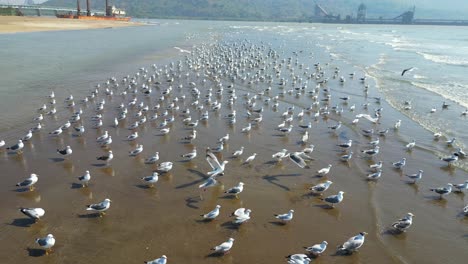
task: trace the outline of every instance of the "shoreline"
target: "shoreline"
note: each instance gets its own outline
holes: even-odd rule
[[[118,21],[96,21],[69,19],[61,19],[53,17],[43,17],[21,16],[0,16],[0,34],[31,32],[51,31],[62,30],[76,30],[91,29],[110,28],[119,27],[140,26],[144,25],[143,23]]]

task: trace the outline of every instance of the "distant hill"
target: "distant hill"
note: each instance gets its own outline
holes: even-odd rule
[[[124,8],[129,16],[141,18],[188,18],[211,19],[240,20],[281,21],[307,21],[314,13],[314,0],[114,0],[110,2],[119,8]],[[347,15],[355,15],[359,4],[363,2],[367,5],[367,17],[376,17],[392,18],[408,10],[414,3],[423,0],[316,0],[329,13],[336,15],[340,14],[343,19]],[[416,7],[416,18],[461,18],[466,17],[466,12],[443,9],[433,9],[423,4],[422,8]],[[50,6],[76,7],[76,0],[50,0],[42,4]],[[105,0],[90,0],[92,10],[104,10]],[[81,0],[81,9],[86,10],[86,0]],[[459,0],[446,0],[450,2]],[[434,0],[424,0],[425,2]]]

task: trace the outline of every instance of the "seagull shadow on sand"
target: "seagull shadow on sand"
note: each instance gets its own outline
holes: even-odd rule
[[[286,226],[286,223],[281,221],[270,221],[269,223],[273,225],[280,226]]]
[[[330,205],[326,204],[318,204],[313,206],[328,210],[333,209],[334,209],[334,207]]]
[[[77,214],[78,218],[88,219],[95,218],[99,218],[102,216],[98,213],[90,213],[86,214],[78,214],[78,216]]]
[[[191,182],[179,185],[174,188],[177,189],[181,189],[189,187],[195,185],[203,183],[203,182],[209,178],[210,177],[201,172],[193,169],[188,169],[188,171],[200,177],[202,179],[195,180]]]
[[[14,219],[10,224],[7,225],[10,225],[18,227],[30,227],[37,222],[33,219],[29,218],[16,218],[18,219]]]
[[[201,201],[199,196],[194,196],[196,197],[189,197],[185,199],[186,206],[193,209],[199,209],[199,207],[195,205],[197,204]]]
[[[267,175],[262,177],[262,178],[270,183],[279,187],[287,191],[290,191],[290,188],[284,185],[278,183],[280,177],[296,177],[302,175],[300,174],[279,174],[277,175]]]
[[[63,158],[50,158],[48,159],[54,162],[62,162],[66,160]]]
[[[92,166],[97,167],[104,167],[108,165],[109,164],[103,163],[95,163],[91,164]]]
[[[71,189],[77,189],[86,188],[82,186],[84,185],[77,183],[71,183]]]
[[[29,247],[25,249],[28,251],[28,255],[32,257],[38,257],[46,255],[46,251],[42,249],[33,248],[29,248]]]
[[[399,238],[403,238],[406,237],[406,232],[404,232],[394,228],[389,228],[385,230],[380,234],[384,235],[399,236]]]
[[[240,228],[241,224],[236,224],[231,221],[227,221],[223,223],[222,222],[221,227],[231,230],[238,230]]]
[[[446,207],[447,201],[447,200],[442,197],[441,197],[438,195],[426,195],[428,196],[424,196],[424,198],[427,198],[429,203],[431,203],[431,204],[443,207]]]
[[[205,256],[207,258],[219,258],[224,256],[226,254],[222,252],[214,252],[212,253],[211,253]]]

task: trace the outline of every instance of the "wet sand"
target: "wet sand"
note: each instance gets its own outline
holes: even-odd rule
[[[128,120],[114,128],[110,125],[121,102],[128,103],[131,97],[117,95],[123,88],[115,89],[115,96],[106,96],[101,92],[98,98],[83,106],[82,120],[88,132],[82,137],[74,137],[70,130],[56,139],[47,134],[64,122],[74,111],[63,108],[63,98],[69,95],[56,90],[59,113],[56,118],[45,117],[45,128],[26,143],[24,154],[14,155],[2,149],[0,156],[2,175],[0,193],[1,219],[4,224],[0,228],[2,236],[0,258],[9,263],[140,263],[166,254],[170,263],[285,263],[285,255],[304,252],[302,248],[327,240],[329,245],[324,255],[313,263],[463,263],[467,242],[467,219],[459,215],[465,199],[464,194],[452,194],[441,201],[428,189],[450,182],[463,182],[467,172],[447,167],[430,152],[419,148],[407,153],[403,149],[410,136],[416,136],[417,141],[432,141],[431,134],[414,124],[384,102],[377,104],[372,98],[380,95],[372,88],[367,95],[363,93],[363,86],[357,79],[340,86],[337,79],[331,79],[328,85],[336,98],[350,94],[358,110],[315,120],[307,113],[302,123],[312,122],[309,142],[316,145],[309,169],[301,169],[286,159],[281,163],[272,162],[271,155],[284,148],[296,152],[305,147],[298,143],[302,135],[296,128],[300,121],[294,120],[295,129],[286,137],[274,129],[282,122],[281,113],[288,107],[307,108],[313,101],[306,93],[281,96],[279,111],[272,110],[272,101],[267,105],[262,102],[268,95],[257,98],[257,108],[264,106],[264,121],[247,135],[239,132],[247,123],[244,93],[250,92],[250,96],[265,89],[270,84],[236,81],[235,87],[238,98],[232,108],[224,103],[220,113],[210,111],[209,122],[199,122],[197,139],[191,144],[181,141],[190,131],[182,123],[182,116],[174,111],[175,120],[168,135],[159,135],[158,126],[162,118],[138,128],[140,136],[134,143],[123,140],[133,131],[126,129],[134,120],[135,108],[129,109]],[[194,81],[201,91],[201,99],[210,87],[216,90],[210,78],[204,85],[201,78],[175,78],[173,93],[163,102],[156,101],[162,91],[169,86],[161,76],[162,85],[156,86],[152,96],[136,95],[150,108],[161,103],[160,115],[174,98],[186,94],[186,100],[177,102],[181,109],[190,109],[192,118],[200,118],[201,114],[193,107],[188,83]],[[204,157],[204,148],[216,146],[216,140],[228,133],[231,137],[219,158],[229,160],[225,175],[219,178],[221,184],[203,193],[197,187],[207,178],[206,173],[210,168]],[[370,128],[380,129],[391,127],[398,118],[404,120],[400,131],[391,130],[386,137],[381,137],[381,153],[371,161],[358,153],[368,147],[368,140],[359,130]],[[161,176],[155,188],[147,188],[138,178],[149,175],[156,167],[142,162],[156,151],[160,151],[160,161],[174,161],[174,170]],[[320,199],[306,191],[309,187],[328,179],[335,182],[324,196],[335,194],[341,190],[346,191],[343,203],[329,210]],[[361,231],[369,232],[366,242],[359,252],[349,256],[335,255],[336,247]],[[374,125],[363,119],[355,126],[349,124],[357,113],[366,112],[359,107],[363,102],[371,102],[369,109],[383,107],[385,111],[381,123]],[[115,157],[108,167],[94,158],[106,153],[94,140],[106,129],[113,138],[112,148]],[[389,226],[409,211],[415,214],[414,224],[407,233],[394,235]],[[42,207],[47,211],[44,219],[34,225],[18,211],[18,207]],[[239,207],[252,208],[252,219],[239,227],[233,226],[229,214]],[[87,204],[98,202],[109,197],[113,202],[105,217],[100,218],[85,210]],[[106,99],[103,129],[92,129],[90,118],[94,113],[95,102]],[[53,233],[57,240],[53,253],[46,257],[33,239]],[[384,174],[378,182],[365,181],[368,165],[379,160],[384,160]],[[354,158],[347,164],[338,160],[342,153],[335,144],[353,138]],[[14,185],[31,173],[39,174],[39,181],[34,192],[20,191]],[[225,241],[230,237],[236,238],[230,254],[220,257],[211,255],[210,248]],[[230,157],[240,146],[245,146],[244,159],[254,152],[259,154],[250,166]],[[426,171],[423,180],[417,185],[407,184],[404,173],[413,173],[419,169]],[[211,222],[204,222],[199,215],[212,210],[216,204],[222,205],[220,217]],[[295,209],[294,220],[286,225],[279,224],[272,214],[283,213]],[[246,184],[238,199],[224,195],[224,191],[241,181]],[[63,160],[54,151],[69,144],[74,151],[70,158]],[[408,164],[403,173],[392,168],[391,162],[407,156]],[[89,188],[81,188],[77,180],[88,169],[92,177]],[[189,162],[183,161],[180,155],[191,151],[196,145],[199,157]],[[329,163],[333,165],[331,173],[323,178],[316,177],[316,171]],[[145,145],[143,153],[135,158],[127,154],[137,143]],[[229,126],[224,116],[237,109],[237,124]],[[343,121],[343,127],[334,134],[327,127],[336,124],[337,120]],[[343,72],[352,72],[350,67],[335,62],[328,67],[340,66]],[[222,96],[213,95],[214,100],[227,102],[226,87]],[[274,85],[270,95],[275,96],[281,89]],[[190,70],[191,76],[202,71]],[[224,87],[231,82],[223,79]],[[349,105],[341,104],[346,110]]]
[[[8,33],[31,32],[44,31],[67,30],[75,30],[92,29],[103,28],[124,27],[141,25],[143,24],[135,22],[113,21],[87,21],[72,19],[61,19],[53,17],[36,17],[14,16],[0,16],[0,33]]]

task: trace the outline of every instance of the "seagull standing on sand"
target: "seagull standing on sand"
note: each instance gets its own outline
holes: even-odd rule
[[[212,220],[214,219],[219,215],[221,206],[220,205],[216,205],[216,207],[211,211],[206,214],[204,214],[200,215],[205,219],[208,220]]]
[[[328,244],[328,242],[326,241],[321,242],[323,243],[312,245],[314,246],[306,247],[305,246],[305,250],[312,254],[312,255],[317,256],[321,255],[326,249]]]
[[[254,153],[246,159],[243,164],[250,164],[255,158],[257,154],[258,153]]]
[[[236,211],[231,214],[231,216],[235,216],[235,220],[233,220],[233,224],[239,224],[239,225],[249,220],[250,218],[251,209],[239,208]]]
[[[243,145],[239,150],[235,151],[232,156],[235,158],[240,157],[243,153],[244,149]]]
[[[152,175],[143,177],[141,178],[140,179],[146,183],[147,183],[150,188],[155,186],[153,185],[158,181],[159,177],[159,174],[157,172],[153,172]]]
[[[239,182],[237,185],[231,188],[226,191],[225,190],[225,194],[229,194],[234,195],[237,197],[237,195],[241,193],[243,190],[244,183],[243,182]]]
[[[288,264],[308,264],[312,261],[311,260],[306,254],[294,254],[286,257],[288,260]]]
[[[412,224],[412,220],[414,216],[412,213],[407,213],[406,216],[392,224],[392,227],[401,232],[406,232],[406,231]]]
[[[367,176],[367,180],[369,181],[376,180],[380,178],[382,173],[382,170],[377,170],[376,172],[368,174]]]
[[[468,190],[468,181],[467,179],[464,183],[458,184],[453,184],[453,186],[456,190],[454,191],[459,192],[463,192],[464,190]]]
[[[21,182],[16,184],[16,186],[21,187],[27,187],[32,191],[34,187],[34,184],[37,183],[38,179],[38,175],[32,173],[29,178],[27,178]]]
[[[418,173],[414,174],[406,174],[407,177],[413,180],[413,183],[415,183],[420,180],[422,179],[423,171],[424,170],[419,170]]]
[[[20,212],[27,216],[36,221],[38,220],[45,215],[45,210],[41,208],[22,208],[21,207]]]
[[[368,234],[365,232],[360,232],[359,234],[349,239],[342,245],[337,249],[340,251],[345,251],[349,253],[351,253],[357,251],[363,245],[365,241],[365,236]]]
[[[52,248],[55,244],[55,238],[52,234],[48,234],[46,237],[42,238],[38,238],[35,240],[38,245],[45,249],[45,252],[47,256],[52,250]]]
[[[85,210],[92,211],[97,211],[101,217],[103,214],[104,216],[106,209],[107,211],[110,207],[111,200],[107,198],[104,201],[100,202],[101,203],[87,205],[87,209]]]
[[[159,160],[159,152],[155,152],[155,154],[153,156],[149,157],[145,160],[145,164],[153,164],[157,161]]]
[[[275,218],[280,220],[284,223],[286,223],[292,220],[293,218],[293,216],[294,210],[290,209],[288,213],[282,214],[274,214]]]
[[[82,183],[82,187],[88,186],[88,182],[89,182],[91,178],[90,173],[87,169],[85,173],[85,174],[79,177],[78,176],[78,180]]]
[[[66,148],[61,150],[59,149],[57,149],[57,153],[62,155],[63,156],[68,156],[72,154],[72,150],[70,146],[66,146]]]
[[[343,196],[344,192],[342,191],[341,190],[338,194],[326,197],[327,198],[320,199],[330,204],[331,207],[334,207],[335,204],[337,204],[341,203],[344,197]]]
[[[7,150],[10,150],[15,152],[16,153],[21,153],[23,148],[24,148],[24,145],[21,139],[17,141],[19,142],[18,143],[10,147],[7,147]]]
[[[157,170],[164,173],[165,173],[169,172],[172,168],[173,167],[173,163],[171,162],[163,162],[159,164],[158,163]]]
[[[140,145],[136,145],[138,146],[134,149],[130,151],[129,150],[129,155],[132,156],[136,156],[140,154],[143,150],[143,146],[141,143]]]
[[[212,248],[216,253],[220,253],[225,254],[229,252],[233,245],[234,239],[235,238],[229,238],[228,241],[224,242],[221,244]]]
[[[434,188],[430,189],[430,191],[433,191],[440,195],[440,199],[442,199],[443,196],[446,195],[450,194],[452,191],[452,187],[454,186],[450,183],[448,183],[446,187],[442,187]]]
[[[113,155],[112,150],[109,150],[108,153],[108,155],[101,156],[96,158],[97,160],[101,160],[107,162],[105,163],[109,163],[113,158]]]
[[[159,258],[155,259],[151,261],[146,261],[143,263],[148,264],[167,264],[167,259],[166,255],[163,255]]]
[[[330,163],[328,166],[317,171],[318,176],[322,177],[329,173],[332,166]]]
[[[181,155],[181,157],[188,159],[186,160],[191,160],[195,158],[197,155],[197,151],[195,147],[191,152]]]
[[[330,181],[326,181],[326,182],[318,184],[309,188],[313,193],[317,194],[321,194],[327,190],[331,185],[334,182]]]
[[[392,163],[393,167],[397,169],[402,169],[406,164],[406,158],[404,158],[399,161]]]

